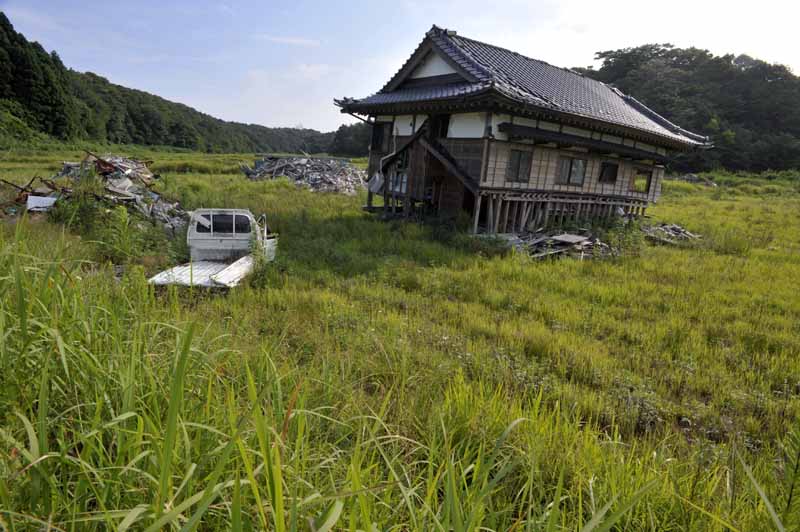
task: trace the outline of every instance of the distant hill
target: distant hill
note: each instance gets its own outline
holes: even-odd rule
[[[598,53],[595,58],[603,61],[599,69],[574,69],[590,77],[613,85],[635,97],[684,128],[710,136],[715,144],[715,149],[680,157],[676,166],[699,170],[722,166],[735,170],[776,170],[800,168],[800,79],[783,65],[771,64],[743,55],[716,56],[705,50],[693,48],[677,48],[667,44],[651,44],[642,46]]]
[[[207,152],[298,152],[318,153],[331,151],[354,156],[366,155],[368,143],[368,125],[342,126],[338,132],[323,133],[312,129],[286,128],[271,128],[258,125],[223,121],[186,106],[145,92],[116,85],[93,73],[80,73],[65,67],[56,52],[49,53],[38,43],[29,41],[20,33],[16,32],[6,15],[0,11],[0,139],[24,142],[44,135],[61,140],[86,140],[109,143],[172,146]]]

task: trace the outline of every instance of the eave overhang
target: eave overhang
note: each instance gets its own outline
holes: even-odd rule
[[[358,114],[366,116],[373,115],[424,114],[462,112],[490,111],[536,119],[546,120],[630,138],[676,151],[686,151],[711,147],[710,143],[703,144],[695,141],[663,136],[647,131],[603,121],[573,113],[569,113],[519,100],[497,90],[494,85],[489,84],[468,94],[447,98],[407,101],[391,101],[375,103],[367,103],[362,100],[347,98],[333,101],[341,108],[341,113]]]
[[[606,155],[613,154],[640,160],[650,160],[661,163],[669,162],[669,159],[659,154],[629,146],[559,132],[540,129],[534,127],[519,125],[505,122],[498,125],[498,130],[508,135],[510,139],[515,140],[527,139],[535,142],[554,143],[562,147],[571,146],[587,148],[591,151]]]

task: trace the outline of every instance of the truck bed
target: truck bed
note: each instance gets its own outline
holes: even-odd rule
[[[168,285],[193,286],[211,288],[232,288],[239,284],[252,270],[254,266],[254,259],[252,255],[247,255],[232,263],[209,261],[196,261],[177,266],[161,272],[149,279],[149,283],[156,285]]]

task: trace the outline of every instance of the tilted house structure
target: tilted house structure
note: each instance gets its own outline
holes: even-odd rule
[[[361,99],[346,98],[334,101],[346,113],[364,116],[373,124],[369,160],[370,188],[368,207],[372,207],[374,193],[384,195],[384,210],[410,214],[422,208],[447,216],[465,211],[472,216],[474,232],[480,227],[490,233],[519,231],[528,226],[574,219],[610,216],[621,211],[642,215],[649,203],[658,200],[668,152],[709,146],[708,139],[680,128],[617,89],[567,69],[559,68],[505,49],[460,36],[455,32],[433,26],[405,64],[377,94]]]

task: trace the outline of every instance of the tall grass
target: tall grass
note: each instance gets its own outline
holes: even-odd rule
[[[282,181],[253,184],[233,174],[166,175],[161,190],[188,206],[239,206],[268,214],[271,226],[281,234],[279,258],[258,283],[222,296],[171,289],[157,292],[144,281],[158,265],[140,259],[123,229],[114,247],[132,250],[117,257],[108,254],[115,232],[86,237],[37,217],[0,225],[0,524],[8,529],[237,530],[639,530],[770,529],[769,502],[783,525],[793,526],[792,442],[784,437],[796,421],[800,309],[797,292],[800,200],[791,190],[782,196],[715,193],[695,185],[677,184],[651,214],[704,234],[703,245],[679,249],[642,247],[639,254],[601,262],[529,262],[520,257],[477,253],[469,240],[421,225],[381,223],[359,212],[361,198],[314,194]],[[747,253],[733,252],[717,238],[727,230],[747,243]],[[120,280],[108,261],[128,263]],[[189,163],[214,163],[203,156],[184,156]]]

